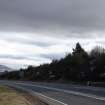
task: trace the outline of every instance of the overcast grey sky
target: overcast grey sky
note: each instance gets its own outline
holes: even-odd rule
[[[3,64],[7,65],[13,68],[18,68],[23,67],[27,65],[37,65],[48,62],[51,62],[52,59],[59,59],[69,52],[71,52],[73,47],[75,46],[75,43],[79,41],[87,51],[90,51],[93,47],[97,45],[105,47],[105,12],[104,14],[105,6],[105,0],[52,0],[0,0],[0,63]]]

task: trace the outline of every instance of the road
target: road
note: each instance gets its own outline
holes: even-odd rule
[[[58,84],[50,83],[44,83],[30,82],[8,81],[0,81],[1,84],[3,84],[18,88],[29,92],[32,94],[37,96],[42,99],[42,100],[54,105],[105,105],[105,90],[104,88],[90,87],[83,86],[77,85]]]

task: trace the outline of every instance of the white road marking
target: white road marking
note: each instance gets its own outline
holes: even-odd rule
[[[67,105],[67,104],[65,104],[65,103],[49,97],[51,98],[40,93],[37,93],[38,94],[48,99],[55,101],[63,105]],[[35,92],[36,93],[36,92]]]
[[[17,84],[21,84],[26,85],[33,86],[41,88],[43,88],[51,90],[58,91],[71,94],[76,95],[77,95],[81,96],[95,99],[103,101],[105,101],[105,97],[102,97],[94,95],[84,93],[80,92],[78,92],[67,90],[61,89],[50,87],[38,85],[35,85],[27,83],[15,83]]]

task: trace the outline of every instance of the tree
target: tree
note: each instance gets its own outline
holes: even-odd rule
[[[87,76],[87,74],[89,70],[89,64],[88,57],[89,59],[87,52],[83,49],[79,43],[77,43],[75,49],[73,49],[72,56],[71,61],[72,59],[71,64],[72,68],[72,72],[74,76],[74,79],[79,80],[85,80]]]
[[[92,51],[90,53],[90,58],[91,58],[90,62],[91,66],[90,65],[91,71],[91,80],[94,81],[102,81],[102,79],[100,75],[103,75],[105,72],[105,49],[101,47],[96,46],[93,50],[92,48]]]

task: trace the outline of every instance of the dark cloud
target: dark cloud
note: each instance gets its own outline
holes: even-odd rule
[[[53,45],[53,43],[44,42],[42,41],[43,42],[39,41],[30,40],[18,39],[7,39],[8,42],[17,43],[21,44],[30,45],[41,47],[47,47]]]
[[[46,57],[47,58],[43,57],[40,57],[39,54],[36,58],[35,56],[29,57],[16,55],[6,55],[8,54],[5,55],[1,54],[0,57],[0,59],[7,59],[20,60],[26,60],[39,61],[44,59],[45,60],[49,59]]]
[[[66,54],[62,53],[57,53],[59,54],[55,53],[56,54],[51,53],[53,54],[41,54],[40,56],[47,59],[53,60],[57,59],[58,60],[64,57]]]
[[[105,29],[105,16],[104,12],[105,8],[105,1],[103,0],[90,0],[92,1],[86,0],[42,0],[19,0],[1,0],[0,3],[0,28],[1,30],[16,31],[27,31],[31,32],[42,31],[40,32],[46,31],[59,32],[63,30],[66,32],[68,31],[68,33],[71,32],[73,33],[95,31],[97,30],[102,31]],[[75,34],[77,35],[73,35],[78,37],[79,34]],[[85,36],[86,34],[82,35]],[[71,36],[71,34],[68,35]]]
[[[1,58],[10,59],[18,59],[16,60],[28,59],[27,57],[20,56],[8,55],[2,55],[4,54],[0,55],[0,60]]]

